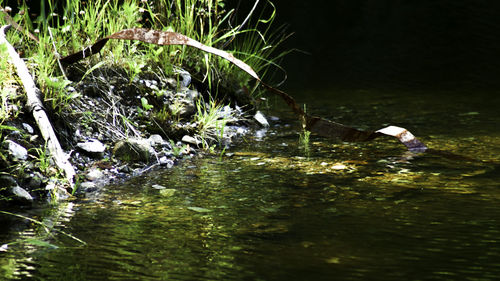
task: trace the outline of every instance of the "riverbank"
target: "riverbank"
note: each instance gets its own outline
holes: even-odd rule
[[[17,117],[5,121],[3,126],[8,129],[3,133],[2,148],[3,159],[1,180],[3,201],[18,204],[29,204],[34,200],[56,200],[67,199],[72,195],[98,192],[100,186],[114,182],[128,179],[158,167],[170,168],[181,159],[209,153],[223,154],[226,147],[230,146],[233,140],[245,134],[252,127],[266,125],[253,120],[257,111],[251,103],[245,103],[238,95],[245,95],[243,88],[231,94],[223,101],[210,100],[209,93],[190,81],[192,75],[181,69],[178,76],[161,76],[159,68],[146,70],[137,75],[133,81],[129,81],[123,69],[104,66],[94,70],[82,79],[75,68],[65,89],[74,96],[70,105],[59,114],[51,114],[51,120],[62,146],[67,153],[70,161],[77,172],[77,189],[72,193],[66,182],[58,177],[58,172],[51,160],[40,132],[27,108],[21,105],[17,110]],[[13,85],[12,96],[22,96],[20,85]]]
[[[30,106],[5,47],[1,47],[0,65],[2,76],[0,124],[0,204],[30,205],[35,201],[57,202],[79,195],[98,192],[100,186],[130,178],[159,167],[170,168],[181,159],[206,154],[222,154],[234,139],[246,134],[251,127],[268,125],[263,115],[257,110],[258,92],[255,81],[232,64],[201,51],[181,46],[156,47],[134,41],[114,40],[96,55],[75,63],[63,65],[61,57],[70,55],[117,31],[134,27],[145,27],[158,30],[174,30],[211,48],[229,48],[258,72],[263,72],[280,57],[270,55],[285,36],[272,31],[273,40],[263,40],[267,33],[258,31],[257,26],[246,29],[241,25],[232,27],[225,17],[237,11],[224,9],[223,0],[184,7],[172,1],[126,1],[119,3],[98,2],[91,6],[77,1],[68,3],[64,6],[50,5],[51,13],[42,13],[43,21],[36,20],[25,12],[33,7],[22,6],[1,8],[0,25],[13,24],[16,31],[7,32],[6,41],[12,44],[23,58],[40,92],[41,107],[46,113],[57,139],[77,176],[68,178],[66,171],[58,166],[42,129],[38,128]],[[233,40],[242,33],[240,40]]]

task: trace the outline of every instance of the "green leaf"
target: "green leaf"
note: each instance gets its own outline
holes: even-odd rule
[[[59,247],[55,245],[48,242],[33,238],[30,238],[25,240],[25,242],[29,244],[38,246],[45,247],[52,249],[58,249]]]

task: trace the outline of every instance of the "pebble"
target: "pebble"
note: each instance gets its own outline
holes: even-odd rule
[[[22,123],[23,128],[30,134],[33,134],[34,132],[34,131],[33,127],[26,123]]]
[[[195,138],[188,135],[186,135],[182,137],[182,142],[183,142],[195,145],[201,145],[201,141],[200,141]]]
[[[87,152],[92,153],[102,153],[104,152],[106,148],[104,144],[102,144],[99,140],[95,139],[91,139],[85,142],[77,143],[77,147]]]
[[[10,155],[11,155],[17,160],[26,160],[28,157],[28,151],[22,146],[10,140],[6,140],[5,143],[7,146],[8,151]]]
[[[158,184],[154,184],[153,183],[152,188],[159,190],[166,189],[166,187]]]
[[[16,199],[23,201],[32,202],[33,200],[33,198],[27,191],[20,187],[16,185],[17,186],[12,187],[12,192],[16,197]]]
[[[269,127],[270,126],[265,116],[259,111],[258,110],[254,116],[254,118],[261,126],[265,127]]]
[[[161,145],[165,142],[164,141],[161,135],[157,134],[152,134],[148,139],[151,145],[153,146],[157,145]]]
[[[94,181],[103,177],[104,177],[104,173],[101,171],[97,169],[93,169],[87,172],[86,178],[89,180]]]
[[[174,166],[174,161],[165,156],[164,156],[159,159],[159,161],[160,165],[165,166],[170,169],[171,168]]]
[[[80,189],[86,192],[91,192],[96,190],[97,189],[97,185],[94,182],[88,181],[80,184]]]
[[[145,139],[137,138],[131,138],[126,140],[122,140],[116,143],[113,152],[114,156],[124,161],[131,162],[148,162],[150,157],[154,153],[154,149],[151,146],[149,141]]]
[[[207,213],[212,211],[209,209],[204,208],[200,207],[187,207],[187,209],[195,212],[202,213]]]

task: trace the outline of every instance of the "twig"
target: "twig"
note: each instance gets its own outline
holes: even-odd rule
[[[68,160],[68,156],[64,152],[59,143],[49,119],[44,110],[43,105],[39,97],[40,91],[36,86],[25,63],[19,56],[12,45],[7,40],[5,37],[5,33],[12,25],[5,25],[0,28],[0,44],[5,44],[10,57],[10,59],[16,68],[17,74],[21,80],[27,96],[27,108],[31,111],[36,122],[48,147],[50,154],[54,159],[57,166],[63,171],[72,189],[74,186],[74,178],[76,174],[74,168]]]
[[[233,41],[237,32],[241,31],[241,30],[246,24],[255,10],[259,1],[260,0],[256,0],[254,4],[254,5],[249,13],[243,22],[237,29],[233,34],[233,35],[229,40],[225,42],[221,49],[224,49],[229,43]]]
[[[54,55],[55,55],[60,69],[66,81],[67,80],[68,80],[64,70],[60,61],[61,56],[60,55],[57,50],[54,39],[52,34],[51,29],[52,28],[48,27],[49,34],[52,41],[52,42],[54,49]]]
[[[10,15],[5,12],[4,8],[0,6],[0,13],[4,14],[4,18],[7,23],[11,25],[12,25],[13,28],[22,33],[26,33],[28,37],[29,37],[36,42],[39,43],[39,39],[29,31],[25,30],[14,21]]]

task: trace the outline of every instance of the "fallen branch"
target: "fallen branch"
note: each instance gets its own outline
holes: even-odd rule
[[[27,96],[27,108],[31,111],[36,122],[47,145],[50,154],[53,158],[57,167],[63,171],[72,189],[74,186],[74,177],[76,174],[74,168],[68,160],[68,156],[64,153],[56,136],[52,126],[44,110],[41,100],[39,99],[40,91],[36,86],[32,78],[26,65],[9,42],[5,39],[5,33],[10,27],[10,25],[0,27],[0,44],[6,44],[10,59],[16,68],[17,74],[21,80]]]
[[[99,52],[104,46],[109,39],[135,40],[158,45],[185,45],[194,47],[199,49],[219,56],[229,61],[247,73],[258,81],[269,91],[279,96],[284,100],[294,113],[296,113],[305,126],[305,129],[322,136],[351,142],[356,141],[369,141],[381,136],[390,136],[395,137],[411,151],[420,152],[426,151],[427,147],[413,136],[410,132],[403,128],[392,126],[386,127],[377,131],[363,131],[319,117],[308,115],[299,107],[294,98],[286,93],[263,82],[257,74],[251,67],[235,57],[231,54],[222,50],[207,46],[191,38],[176,32],[159,31],[142,28],[133,28],[119,31],[105,38],[99,40],[91,46],[86,48],[79,52],[67,56],[61,59],[61,63],[70,64]]]
[[[12,18],[5,10],[1,5],[0,8],[0,15],[3,15],[4,19],[8,24],[12,25],[13,28],[22,33],[27,35],[29,38],[33,40],[37,43],[39,43],[39,39],[34,35],[30,32],[24,29],[15,22]]]

